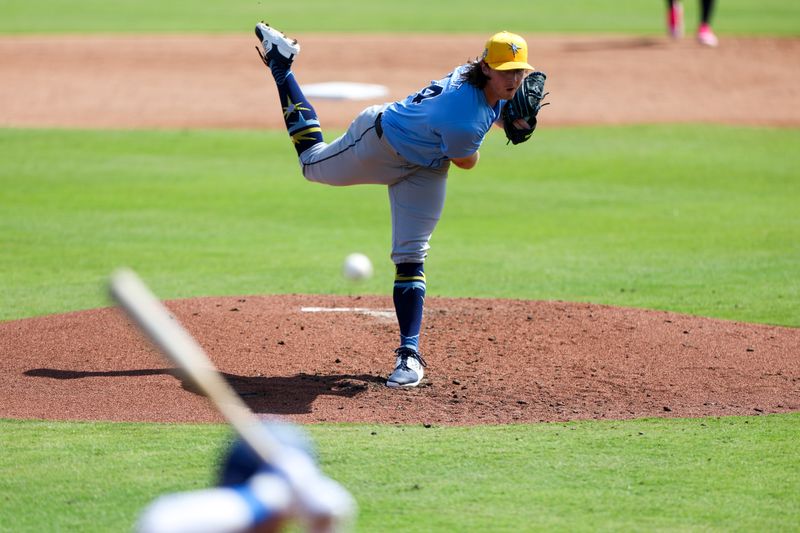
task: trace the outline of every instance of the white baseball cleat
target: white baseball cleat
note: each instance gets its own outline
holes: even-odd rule
[[[424,367],[427,366],[421,355],[416,351],[407,347],[400,347],[395,352],[397,356],[395,369],[388,378],[386,384],[389,387],[413,387],[418,386],[424,375]]]
[[[300,51],[300,45],[297,40],[288,38],[285,34],[263,22],[259,22],[255,28],[255,32],[262,44],[264,52],[263,57],[267,63],[277,60],[289,67]]]

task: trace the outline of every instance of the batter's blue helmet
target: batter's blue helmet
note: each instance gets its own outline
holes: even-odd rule
[[[244,484],[257,471],[271,470],[271,465],[264,463],[255,451],[241,439],[236,439],[230,446],[222,458],[218,485],[227,487]],[[281,444],[301,450],[313,457],[316,461],[317,457],[312,441],[306,432],[296,425],[284,422],[269,421],[264,423],[266,428]]]

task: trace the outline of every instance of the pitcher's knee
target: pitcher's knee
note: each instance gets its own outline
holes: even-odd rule
[[[391,258],[394,264],[411,263],[424,263],[425,260],[428,254],[429,246],[427,243],[417,245],[419,246],[396,248],[392,251]]]
[[[301,172],[306,180],[316,182],[324,181],[323,174],[321,171],[321,166],[318,161],[317,154],[327,145],[324,143],[319,143],[310,147],[299,155],[299,163],[301,168]]]

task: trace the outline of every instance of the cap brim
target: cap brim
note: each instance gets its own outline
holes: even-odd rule
[[[488,64],[491,69],[498,70],[513,70],[520,69],[535,70],[535,68],[529,64],[525,62],[506,62],[504,63]]]

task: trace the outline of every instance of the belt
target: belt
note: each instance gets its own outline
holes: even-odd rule
[[[382,120],[382,113],[379,113],[376,118],[374,126],[375,128],[376,133],[379,139],[381,139],[383,135]]]

